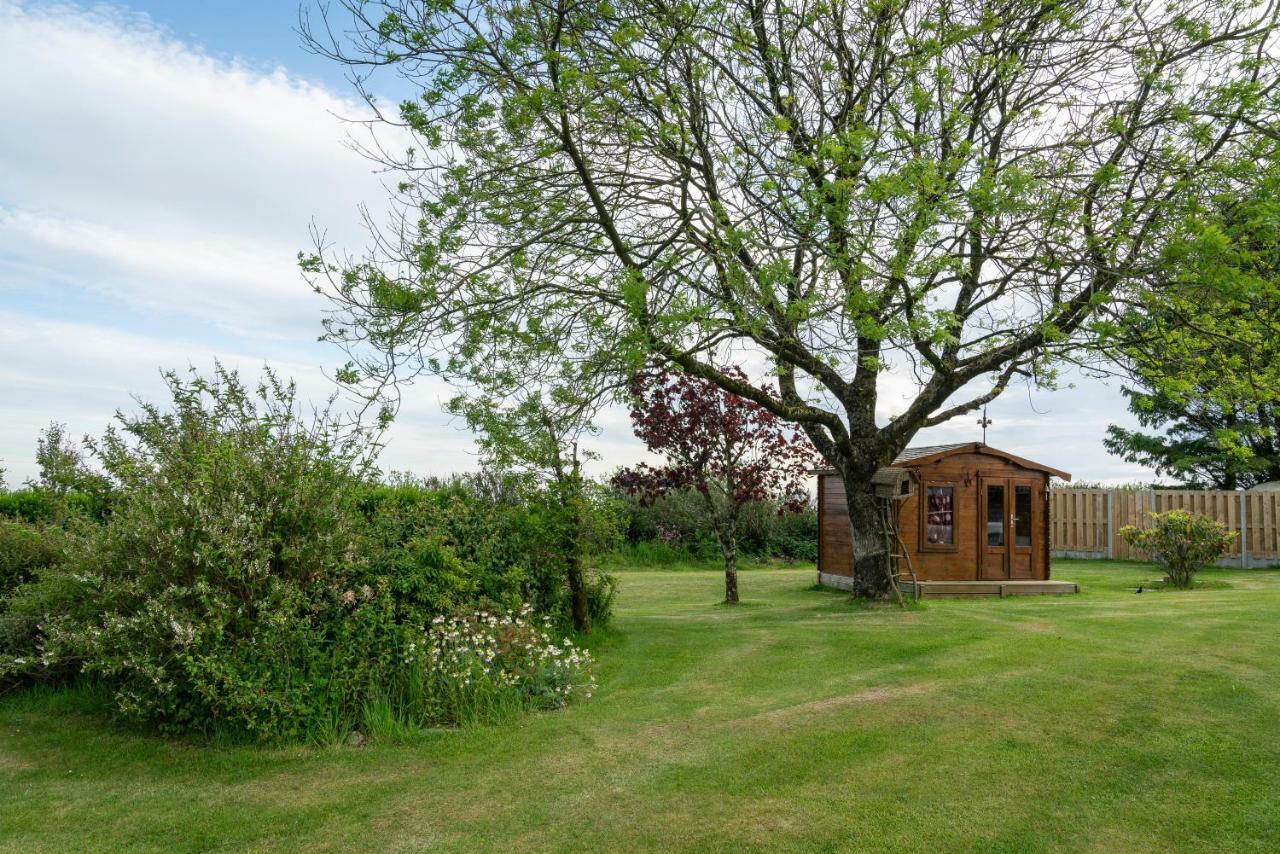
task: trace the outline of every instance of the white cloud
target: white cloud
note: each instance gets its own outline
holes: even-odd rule
[[[52,419],[67,421],[75,432],[98,432],[134,392],[153,399],[163,393],[157,369],[192,364],[207,369],[216,356],[253,374],[266,362],[297,378],[304,395],[321,400],[331,391],[320,365],[341,362],[338,351],[315,343],[323,302],[308,290],[296,267],[296,253],[309,246],[309,224],[315,219],[343,245],[362,245],[357,206],[380,204],[385,192],[370,163],[347,147],[345,118],[361,115],[360,104],[279,71],[259,72],[244,64],[216,60],[169,36],[146,18],[106,8],[19,5],[0,0],[0,110],[6,125],[0,139],[0,390],[4,402],[0,455],[15,481],[33,474],[34,435]],[[429,471],[454,469],[468,438],[446,427],[438,439],[431,434],[444,424],[430,382],[419,385],[421,405],[405,411],[418,425],[393,435],[392,462]]]
[[[308,227],[313,218],[334,230],[334,238],[356,246],[363,241],[355,206],[383,199],[382,187],[369,162],[347,148],[345,118],[362,116],[362,105],[279,71],[261,73],[236,63],[215,60],[171,38],[144,18],[107,10],[15,5],[0,1],[0,100],[8,127],[0,139],[0,253],[10,270],[21,262],[29,278],[40,269],[133,307],[243,329],[315,333],[318,310],[314,302],[300,312],[299,295],[307,294],[296,271],[296,253],[310,245]]]

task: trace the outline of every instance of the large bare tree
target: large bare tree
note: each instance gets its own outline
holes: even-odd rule
[[[376,380],[430,369],[485,386],[521,375],[627,374],[653,357],[745,397],[798,424],[844,479],[855,538],[855,573],[863,593],[884,590],[885,558],[869,476],[923,429],[976,409],[1016,381],[1053,382],[1055,363],[1088,347],[1113,308],[1141,288],[1164,235],[1195,197],[1231,187],[1277,122],[1276,4],[1249,0],[686,0],[439,0],[342,3],[302,22],[310,47],[348,66],[360,91],[409,85],[412,95],[390,113],[368,95],[388,131],[373,154],[398,173],[393,222],[379,223],[367,254],[343,257],[323,246],[303,264],[336,301],[328,332],[355,354],[350,377]],[[917,392],[891,419],[877,421],[878,398],[889,370],[911,372]],[[745,380],[726,368],[744,358],[764,358],[768,374]]]

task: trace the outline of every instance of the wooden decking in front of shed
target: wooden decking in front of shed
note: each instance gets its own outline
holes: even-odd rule
[[[1079,593],[1079,586],[1075,582],[1045,580],[968,581],[904,581],[900,585],[903,596],[919,598],[965,598],[973,596],[983,596],[999,598],[1030,595],[1058,595]]]
[[[1075,585],[1049,582],[1049,522],[1048,485],[1051,477],[1071,479],[1064,471],[976,442],[906,448],[890,465],[910,472],[916,486],[910,495],[894,501],[896,528],[922,596],[955,595],[999,596],[1078,592]],[[843,481],[833,470],[823,470],[819,474],[819,584],[844,588],[852,588],[853,552]],[[899,560],[900,570],[905,570],[907,560]]]

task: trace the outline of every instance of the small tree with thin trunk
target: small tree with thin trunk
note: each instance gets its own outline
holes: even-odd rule
[[[557,505],[556,536],[564,563],[566,581],[570,595],[570,614],[575,631],[591,631],[590,608],[583,533],[587,525],[587,500],[581,468],[583,456],[591,456],[579,448],[579,438],[591,430],[589,413],[578,398],[562,389],[533,387],[522,389],[502,400],[480,394],[461,395],[450,402],[449,410],[464,417],[475,432],[484,462],[501,471],[524,471],[544,483]]]
[[[717,384],[685,374],[662,373],[652,376],[638,375],[631,386],[635,402],[631,415],[634,431],[650,450],[668,460],[662,468],[642,464],[619,472],[613,480],[617,486],[647,502],[674,490],[693,489],[703,497],[725,560],[725,602],[735,604],[739,601],[737,577],[737,537],[741,508],[750,501],[781,501],[783,508],[805,502],[802,478],[820,459],[806,438],[784,426],[784,422],[765,408],[742,397],[722,390]],[[729,372],[745,381],[740,369]]]

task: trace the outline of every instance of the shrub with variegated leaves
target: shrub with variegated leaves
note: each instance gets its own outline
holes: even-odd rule
[[[167,375],[172,401],[167,407],[147,404],[89,447],[116,488],[109,517],[83,526],[54,559],[24,559],[16,591],[2,604],[12,612],[0,627],[0,685],[85,675],[110,696],[117,713],[172,733],[217,733],[263,741],[336,741],[357,728],[375,736],[428,726],[498,719],[531,708],[553,708],[589,688],[586,654],[550,631],[563,623],[564,576],[553,554],[541,554],[535,498],[499,504],[449,492],[373,485],[371,436],[327,411],[305,413],[292,387],[268,372],[255,388],[220,366],[212,377]],[[30,551],[26,528],[3,522],[15,543]],[[604,583],[592,600],[607,608],[612,587]]]
[[[1166,512],[1148,514],[1151,525],[1145,529],[1127,525],[1118,532],[1131,545],[1147,553],[1152,561],[1166,569],[1170,585],[1179,588],[1189,588],[1196,572],[1227,554],[1238,535],[1219,522],[1180,509]]]

